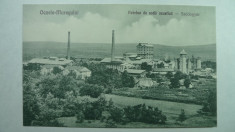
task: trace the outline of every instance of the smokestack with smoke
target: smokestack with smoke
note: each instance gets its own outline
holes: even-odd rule
[[[111,61],[114,61],[115,47],[115,33],[114,35],[115,30],[112,30],[112,43],[111,56]]]
[[[68,40],[67,53],[67,59],[70,60],[70,30],[68,33]]]

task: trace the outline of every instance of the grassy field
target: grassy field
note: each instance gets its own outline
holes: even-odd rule
[[[183,109],[184,109],[186,114],[189,115],[193,115],[197,114],[197,111],[203,107],[201,105],[189,104],[173,102],[157,100],[145,99],[138,98],[132,97],[119,96],[117,95],[106,94],[105,96],[107,100],[111,99],[112,97],[112,101],[117,105],[121,107],[125,107],[126,106],[131,105],[131,106],[145,103],[148,106],[158,107],[158,108],[164,112],[164,113],[177,115],[180,114],[182,108]]]
[[[185,49],[187,52],[189,57],[193,55],[197,57],[202,57],[202,60],[210,60],[215,61],[216,59],[216,45],[214,44],[207,45],[189,46],[168,46],[156,44],[154,44],[154,58],[164,58],[167,54],[170,58],[179,57],[180,50]],[[67,43],[55,42],[23,42],[23,60],[26,61],[36,57],[50,56],[65,57],[66,55],[67,49]],[[111,51],[111,44],[95,43],[94,44],[90,43],[71,43],[71,56],[76,57],[84,58],[91,57],[91,58],[98,57],[102,58],[106,57],[110,57]],[[136,45],[138,44],[116,44],[115,48],[115,52],[116,56],[121,56],[126,52],[132,52],[136,53]]]
[[[162,86],[158,86],[153,88],[142,88],[144,89],[136,88],[131,88],[119,89],[113,90],[112,94],[126,96],[130,97],[145,98],[159,100],[163,100],[177,102],[186,103],[203,104],[207,99],[210,90],[215,91],[216,91],[216,80],[212,79],[210,79],[200,78],[197,82],[193,82],[194,88],[190,89],[177,89],[179,88],[173,89],[167,88]]]
[[[215,116],[211,116],[199,115],[196,111],[202,108],[202,106],[193,104],[177,103],[178,102],[161,101],[157,100],[145,99],[130,97],[125,97],[116,95],[106,94],[105,96],[108,101],[111,97],[113,101],[115,106],[124,107],[130,105],[136,105],[145,103],[148,106],[158,107],[167,117],[167,119],[166,124],[150,124],[139,122],[130,122],[124,125],[122,124],[116,123],[115,125],[119,128],[168,128],[173,127],[177,128],[182,127],[215,127],[217,123],[216,122],[216,118]],[[59,122],[64,124],[64,126],[69,127],[93,128],[102,128],[106,127],[106,123],[99,120],[86,120],[85,119],[83,123],[76,123],[76,117],[60,117],[62,118],[58,118]],[[181,109],[185,109],[185,114],[187,119],[183,122],[178,122],[177,120],[180,113]]]

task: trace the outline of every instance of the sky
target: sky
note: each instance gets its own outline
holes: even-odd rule
[[[116,43],[145,43],[177,46],[186,45],[197,45],[216,44],[216,38],[215,7],[197,6],[181,6],[159,5],[23,5],[23,41],[46,41],[67,42],[68,38],[68,31],[70,31],[72,43],[111,43],[112,35],[112,30],[115,30],[115,39]],[[39,13],[42,11],[57,11],[55,10],[68,11],[76,11],[79,13],[75,15],[43,15]],[[198,14],[200,16],[187,16],[181,15],[181,12]],[[159,15],[160,12],[173,12],[173,15]],[[133,14],[128,14],[128,11],[134,12],[137,11],[142,13],[139,15]],[[158,15],[149,15],[148,12],[154,12],[152,11],[158,12]],[[146,15],[142,14],[146,11]]]

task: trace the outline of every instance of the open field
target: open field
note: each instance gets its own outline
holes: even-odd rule
[[[196,111],[202,108],[202,106],[193,104],[178,103],[176,102],[163,101],[147,99],[143,99],[131,97],[125,97],[116,95],[106,94],[105,96],[107,101],[111,98],[116,106],[123,107],[130,105],[136,105],[145,103],[148,106],[158,107],[167,117],[167,119],[166,124],[149,124],[141,122],[130,122],[124,125],[119,123],[114,124],[119,128],[154,128],[181,127],[215,127],[217,123],[216,122],[216,117],[214,116],[199,115]],[[62,117],[57,119],[59,122],[64,124],[64,126],[69,127],[93,128],[99,128],[106,127],[106,123],[99,120],[84,120],[84,122],[80,123],[76,123],[76,117]],[[181,108],[185,110],[185,114],[187,119],[183,122],[178,122],[177,119],[180,113]]]
[[[204,60],[208,60],[215,61],[216,59],[216,45],[214,44],[207,45],[187,46],[168,46],[156,44],[154,44],[154,58],[163,58],[167,55],[171,58],[178,57],[181,50],[184,49],[187,51],[189,57],[193,55],[197,57],[202,57],[202,61]],[[67,47],[67,43],[55,42],[23,42],[23,60],[26,61],[36,57],[51,56],[61,57],[65,57],[66,55]],[[89,57],[94,58],[94,57],[99,58],[109,57],[111,53],[111,43],[109,44],[97,43],[91,44],[93,43],[71,43],[71,55],[72,57],[89,58]],[[127,43],[129,44],[116,44],[115,47],[115,52],[116,56],[122,56],[124,52],[129,52],[136,53],[136,45],[138,44],[131,44]]]
[[[123,107],[130,105],[134,105],[141,104],[145,103],[147,106],[151,106],[158,107],[167,117],[167,119],[166,124],[149,124],[141,122],[130,122],[124,125],[120,124],[119,123],[115,124],[118,128],[152,128],[183,127],[212,127],[216,126],[216,117],[201,115],[197,114],[197,110],[198,110],[203,106],[193,104],[175,103],[177,102],[161,101],[157,100],[143,99],[131,97],[126,97],[114,95],[106,94],[105,96],[107,100],[111,98],[116,106]],[[84,122],[80,123],[76,123],[76,117],[60,117],[62,118],[58,118],[59,122],[64,124],[64,126],[69,127],[93,128],[99,128],[106,127],[106,123],[99,120],[84,120]],[[187,118],[183,123],[176,121],[180,113],[181,108],[185,110],[185,114]]]
[[[126,96],[131,97],[144,98],[148,99],[163,100],[176,102],[196,104],[202,104],[206,101],[209,94],[209,91],[216,91],[216,80],[214,79],[208,79],[200,78],[197,82],[193,82],[194,88],[190,89],[177,89],[179,88],[174,89],[166,88],[163,86],[159,86],[152,88],[145,88],[141,89],[139,88],[129,88],[119,89],[113,90],[112,94]]]
[[[124,107],[129,105],[131,106],[141,104],[145,104],[148,106],[158,107],[158,108],[164,112],[164,113],[177,115],[180,114],[182,108],[183,109],[184,109],[186,114],[189,115],[193,115],[197,114],[197,111],[203,107],[201,105],[189,104],[173,102],[157,100],[145,99],[138,98],[132,97],[119,96],[117,95],[106,94],[105,96],[107,100],[111,99],[112,97],[112,101],[116,104],[115,105],[121,106],[119,107]]]

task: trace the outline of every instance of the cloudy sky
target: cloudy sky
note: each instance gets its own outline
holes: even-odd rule
[[[23,10],[23,41],[48,41],[67,42],[67,32],[71,31],[71,42],[76,43],[111,43],[111,33],[114,28],[115,32],[116,43],[134,43],[145,42],[153,44],[176,45],[199,45],[215,43],[216,38],[215,29],[215,8],[213,7],[176,6],[150,5],[24,5]],[[78,15],[41,15],[40,10],[47,11],[53,11],[57,10],[66,11],[79,11]],[[160,12],[173,12],[173,15],[132,15],[128,14],[128,11],[153,12],[153,11]],[[199,13],[200,15],[195,17],[187,16],[182,16],[180,12],[193,13]]]

